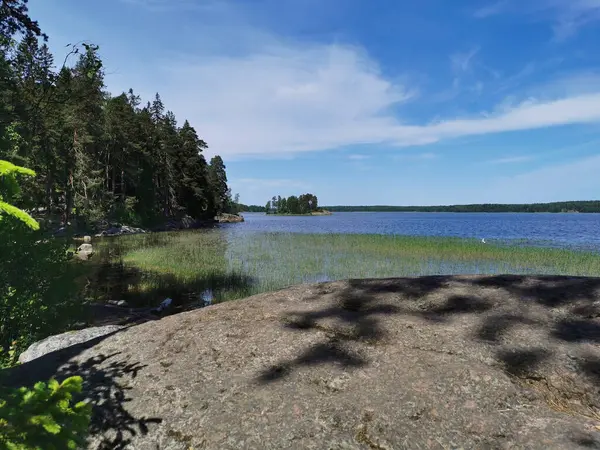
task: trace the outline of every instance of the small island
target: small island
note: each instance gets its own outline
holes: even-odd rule
[[[308,193],[298,196],[291,196],[287,198],[279,196],[273,196],[271,200],[268,201],[265,207],[265,214],[284,215],[303,215],[316,216],[331,215],[331,212],[318,207],[318,198],[313,194]]]

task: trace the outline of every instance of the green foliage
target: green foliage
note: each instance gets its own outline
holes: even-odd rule
[[[82,377],[74,376],[66,379],[61,383],[54,379],[44,382],[39,382],[31,389],[23,387],[17,389],[11,388],[5,388],[0,391],[0,449],[13,450],[56,450],[81,448],[85,445],[87,433],[91,417],[91,405],[85,402],[78,402],[73,405],[73,396],[82,392]]]
[[[2,3],[6,16],[0,14],[0,30],[5,29],[6,45],[0,44],[0,141],[0,159],[32,168],[38,175],[35,183],[25,183],[22,194],[15,197],[11,204],[21,209],[41,208],[37,215],[65,224],[72,223],[82,229],[93,229],[106,220],[125,222],[142,226],[157,225],[169,218],[189,215],[198,219],[209,219],[233,206],[228,196],[227,177],[222,159],[216,158],[210,169],[202,152],[208,147],[187,121],[179,128],[173,113],[166,110],[158,93],[153,102],[141,107],[140,98],[131,91],[115,97],[107,94],[104,83],[103,63],[99,56],[97,46],[89,43],[71,46],[65,64],[58,72],[54,72],[54,62],[48,47],[40,42],[33,22],[26,16],[27,10],[22,0],[11,0],[10,5]],[[14,210],[3,205],[3,211],[15,214]],[[24,36],[20,42],[14,42],[15,36]]]
[[[39,229],[39,224],[27,213],[5,201],[10,199],[17,195],[20,191],[16,178],[17,175],[22,175],[35,176],[35,172],[29,169],[15,165],[7,161],[0,160],[0,223],[3,219],[3,216],[13,217],[19,220],[25,224],[30,228],[35,230]]]
[[[4,365],[14,360],[9,351],[21,350],[32,341],[53,331],[60,330],[73,315],[77,301],[73,280],[76,268],[72,263],[66,250],[66,242],[45,239],[36,231],[39,227],[38,223],[26,213],[2,200],[14,197],[19,191],[16,179],[16,174],[35,175],[31,170],[0,160],[0,238],[0,309],[0,349],[11,349],[0,354]]]
[[[0,223],[0,310],[0,348],[8,349],[13,344],[20,352],[34,341],[65,330],[76,321],[82,308],[75,281],[84,268],[73,261],[67,250],[67,241],[44,238],[39,231],[33,231],[17,220],[10,217]],[[0,354],[0,361],[6,355]]]
[[[270,204],[271,208],[274,209],[276,214],[294,214],[298,215],[303,214],[310,214],[319,211],[317,198],[314,194],[306,193],[308,194],[303,194],[298,197],[294,196],[287,198],[279,196],[278,197],[274,197]]]

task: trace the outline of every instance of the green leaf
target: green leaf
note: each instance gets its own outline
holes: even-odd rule
[[[70,391],[71,392],[81,392],[82,388],[83,381],[82,377],[78,376],[73,376],[66,379],[62,382],[61,387],[66,389]]]
[[[39,230],[40,227],[38,222],[34,219],[27,213],[23,211],[18,208],[0,200],[0,220],[1,218],[1,213],[4,212],[10,216],[14,217],[26,224],[30,228],[34,230]]]
[[[36,174],[33,170],[15,165],[9,162],[4,160],[0,160],[0,176],[13,175],[19,174],[31,176],[36,176]]]
[[[45,430],[52,434],[58,434],[61,430],[61,426],[58,424],[56,422],[51,415],[39,415],[31,417],[30,422],[35,425],[42,425]]]

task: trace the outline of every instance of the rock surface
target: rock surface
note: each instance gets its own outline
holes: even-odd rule
[[[24,384],[55,374],[60,378],[77,372],[86,380],[85,393],[96,405],[89,448],[166,449],[451,449],[553,449],[600,448],[600,349],[600,279],[582,278],[499,276],[495,277],[462,276],[337,282],[300,286],[172,316],[128,328],[106,337],[50,354],[12,370],[8,382]]]
[[[38,358],[49,353],[89,341],[99,337],[107,335],[123,328],[123,326],[115,325],[106,325],[108,326],[94,327],[81,330],[71,331],[46,338],[33,344],[24,352],[19,357],[19,362],[23,364]]]
[[[77,258],[83,261],[87,261],[88,260],[93,256],[94,252],[93,247],[91,243],[82,243],[77,249],[76,254]]]
[[[240,223],[245,221],[244,217],[240,215],[224,213],[220,215],[215,217],[215,220],[219,223]]]
[[[96,237],[113,236],[118,236],[122,235],[135,234],[146,233],[146,230],[139,228],[118,224],[114,224],[107,229],[97,234]]]

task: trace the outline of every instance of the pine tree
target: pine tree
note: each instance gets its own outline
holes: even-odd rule
[[[219,214],[225,211],[228,203],[229,195],[229,189],[227,185],[227,178],[225,170],[226,168],[222,159],[220,156],[215,156],[211,159],[208,171],[210,184],[214,201],[214,210],[215,214]]]

